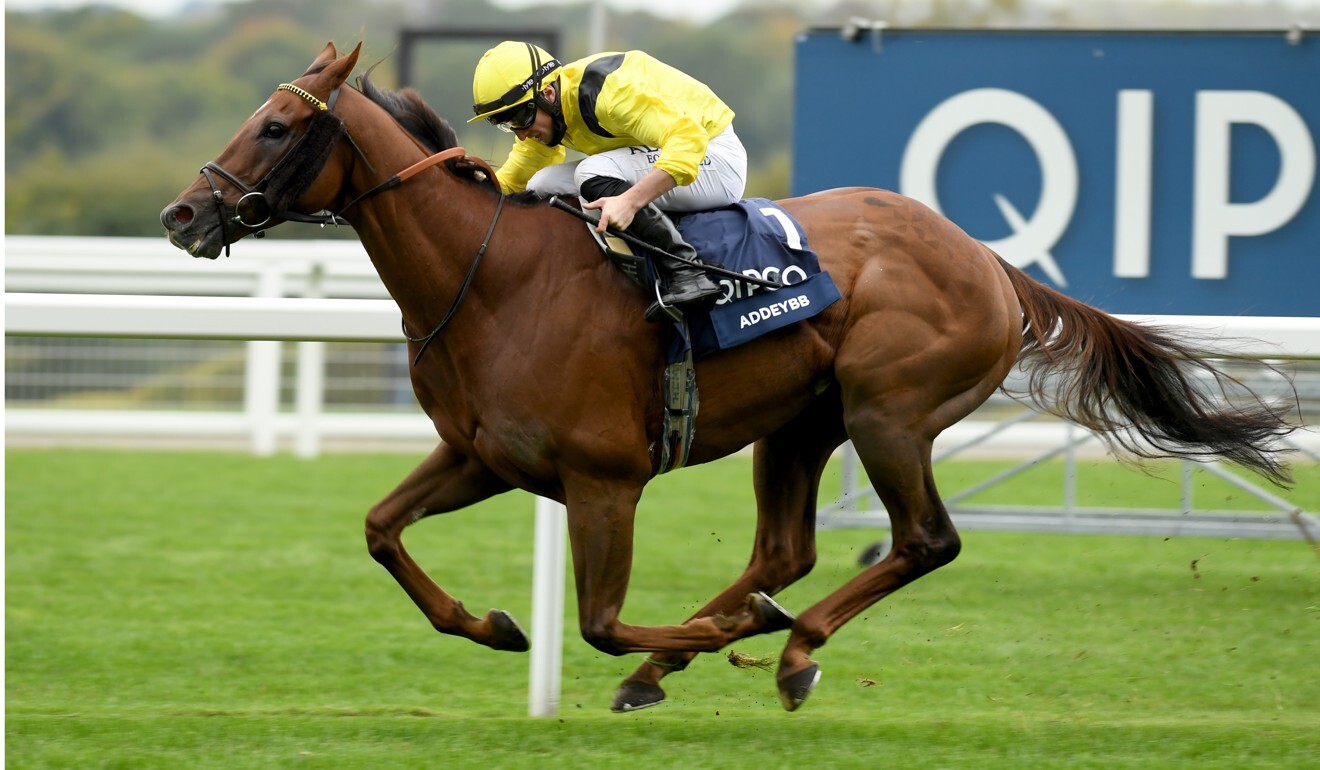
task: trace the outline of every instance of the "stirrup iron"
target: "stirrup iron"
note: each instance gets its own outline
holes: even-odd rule
[[[684,316],[677,306],[665,303],[662,295],[661,282],[657,279],[653,285],[655,301],[649,305],[645,312],[645,321],[652,323],[659,322],[662,317],[667,317],[672,321],[676,323],[680,322]]]

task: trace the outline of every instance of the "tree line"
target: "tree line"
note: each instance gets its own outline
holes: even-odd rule
[[[6,11],[6,233],[153,236],[161,233],[157,213],[222,147],[243,120],[267,98],[277,84],[298,76],[328,39],[343,49],[364,42],[363,68],[376,63],[372,78],[385,88],[398,86],[396,45],[402,28],[507,30],[534,27],[559,33],[562,60],[587,54],[590,5],[551,6],[512,14],[480,0],[446,0],[424,4],[394,0],[322,3],[311,0],[256,0],[197,8],[196,12],[160,21],[105,7],[35,13]],[[874,2],[843,2],[809,11],[790,0],[750,0],[742,7],[706,25],[660,19],[643,12],[609,14],[605,38],[607,50],[644,49],[707,82],[737,112],[736,128],[750,152],[749,195],[778,198],[788,194],[793,91],[793,36],[809,25],[839,24],[854,16],[875,16]],[[473,65],[494,39],[427,43],[416,50],[413,85],[455,127],[467,151],[496,163],[503,161],[510,139],[484,125],[467,125]],[[884,6],[905,26],[979,26],[1022,22],[1060,26],[1092,23],[1087,15],[1132,4],[1116,0],[1069,9],[1028,0],[935,0],[921,5],[894,0]],[[1255,20],[1299,16],[1293,9],[1279,3],[1220,7],[1215,18],[1195,17],[1209,26],[1232,26],[1235,13],[1249,7]],[[327,237],[329,231],[285,226],[273,235]],[[1187,11],[1187,4],[1171,1],[1164,7],[1172,12]],[[847,120],[847,99],[841,99],[839,119]],[[1152,22],[1165,18],[1147,13],[1142,18]]]
[[[397,87],[397,39],[407,20],[399,3],[322,4],[304,0],[258,0],[219,7],[202,16],[153,21],[125,11],[97,8],[34,14],[6,11],[6,233],[152,236],[161,233],[157,213],[221,148],[245,118],[270,95],[276,85],[299,76],[328,39],[343,49],[364,42],[363,69],[374,63],[373,80],[385,87]],[[644,48],[707,81],[736,108],[740,133],[756,159],[761,195],[785,195],[791,100],[791,12],[755,14],[701,27],[634,14],[611,17],[608,48]],[[483,50],[499,39],[427,43],[417,48],[413,84],[456,129],[469,152],[499,163],[507,151],[509,138],[483,124],[468,125],[472,68]],[[500,11],[480,0],[448,0],[437,28],[526,29],[528,16]],[[535,15],[535,27],[560,31],[562,60],[586,54],[587,6],[548,9]],[[325,237],[330,231],[285,226],[283,235]]]

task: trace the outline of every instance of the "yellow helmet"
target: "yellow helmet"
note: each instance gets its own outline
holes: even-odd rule
[[[468,123],[490,117],[533,98],[540,92],[542,82],[553,78],[563,65],[539,47],[529,43],[505,41],[485,53],[478,63],[474,73],[473,90],[475,116]]]

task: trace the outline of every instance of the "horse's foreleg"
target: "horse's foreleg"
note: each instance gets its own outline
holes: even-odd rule
[[[529,647],[526,637],[515,621],[503,611],[491,610],[484,618],[477,618],[467,611],[460,602],[440,588],[417,564],[403,547],[400,536],[406,527],[424,517],[461,508],[508,490],[510,486],[479,461],[461,454],[442,442],[404,481],[370,511],[366,520],[366,538],[370,555],[386,568],[438,631],[464,637],[496,649],[524,651]]]
[[[819,667],[809,658],[811,651],[822,646],[835,631],[859,613],[905,585],[953,560],[960,550],[960,539],[935,488],[930,461],[931,442],[906,430],[854,432],[854,444],[876,492],[887,509],[891,522],[892,549],[886,558],[857,575],[845,585],[798,616],[781,657],[777,678],[780,699],[787,710],[795,710],[807,698],[819,677]]]
[[[756,443],[754,450],[754,480],[759,514],[750,562],[738,579],[693,615],[693,619],[737,612],[749,595],[761,592],[773,595],[809,573],[815,562],[815,518],[820,479],[832,452],[845,439],[836,399],[823,400],[786,427]],[[683,670],[697,654],[691,651],[654,653],[619,685],[612,708],[616,711],[633,710],[660,703],[665,695],[658,682],[670,673]]]

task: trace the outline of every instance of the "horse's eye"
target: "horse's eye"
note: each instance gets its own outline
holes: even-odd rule
[[[281,124],[272,122],[266,125],[262,133],[262,137],[273,139],[279,139],[284,137],[287,132],[287,128]]]

